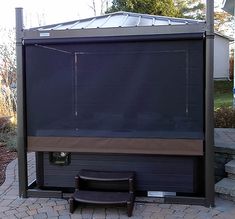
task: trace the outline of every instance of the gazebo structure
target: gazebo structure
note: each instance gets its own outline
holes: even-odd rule
[[[102,16],[53,25],[23,30],[22,9],[16,9],[16,21],[18,96],[18,137],[20,197],[41,196],[45,197],[62,196],[64,192],[73,191],[73,180],[78,171],[84,169],[99,171],[135,171],[137,194],[152,196],[161,191],[172,195],[164,197],[165,202],[172,203],[202,204],[208,206],[214,206],[213,149],[213,35],[213,1],[208,1],[207,14],[207,22],[123,12],[119,12]],[[27,151],[36,152],[36,181],[29,186],[27,180]]]

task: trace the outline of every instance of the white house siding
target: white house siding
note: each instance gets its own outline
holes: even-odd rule
[[[229,41],[227,38],[219,36],[220,35],[215,35],[214,48],[214,79],[228,79],[229,77]]]

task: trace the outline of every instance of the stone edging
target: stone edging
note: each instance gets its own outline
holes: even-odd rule
[[[10,162],[7,166],[5,172],[5,179],[4,183],[0,186],[0,199],[3,196],[16,180],[16,166],[18,166],[18,160],[16,157],[16,159]]]
[[[5,172],[5,179],[4,183],[0,186],[0,198],[5,195],[8,191],[9,190],[11,189],[12,185],[16,182],[18,182],[18,158],[16,158],[7,165]],[[29,165],[30,166],[32,166],[35,160],[33,159],[34,153],[29,153],[27,157]]]

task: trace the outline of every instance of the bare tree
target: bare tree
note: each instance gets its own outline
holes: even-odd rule
[[[41,26],[46,25],[46,14],[43,10],[43,12],[31,13],[32,12],[25,13],[24,22],[25,26],[28,28],[35,26]]]
[[[95,1],[96,0],[92,0],[92,5],[89,5],[89,6],[93,11],[95,17],[96,15],[96,10],[97,12],[96,7],[97,7]]]
[[[107,9],[108,9],[110,0],[102,0],[96,1],[98,0],[92,0],[91,4],[88,6],[92,9],[94,16],[101,15],[103,15]]]
[[[41,26],[45,25],[45,13],[43,12],[41,13],[37,13],[37,20],[38,26]]]
[[[100,0],[101,4],[100,2],[101,5],[100,12],[101,15],[105,14],[105,10],[106,12],[109,7],[109,0]]]

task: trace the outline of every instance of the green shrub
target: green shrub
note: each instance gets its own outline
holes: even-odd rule
[[[9,150],[16,151],[16,123],[13,123],[11,117],[0,117],[0,141],[1,145],[6,145],[6,148],[7,146]]]
[[[10,137],[9,135],[7,142],[6,140],[6,145],[9,150],[12,151],[17,151],[17,140],[16,135],[11,135]]]
[[[214,81],[214,105],[215,109],[218,108],[220,108],[224,106],[229,107],[233,106],[233,91],[232,93],[233,87],[233,81]]]
[[[215,127],[218,128],[235,128],[235,109],[234,109],[231,107],[223,107],[216,109],[214,113],[215,121]]]

